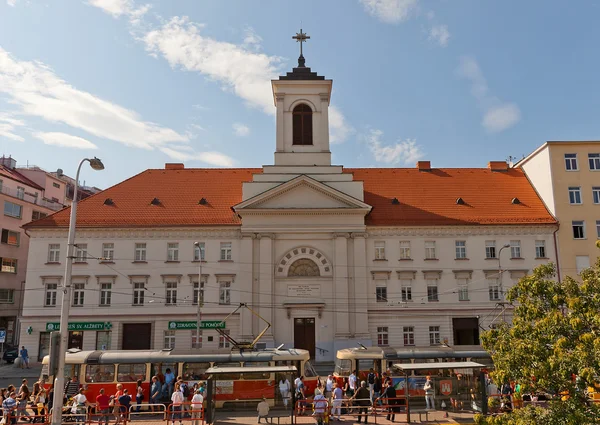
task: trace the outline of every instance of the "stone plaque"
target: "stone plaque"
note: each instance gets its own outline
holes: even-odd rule
[[[321,293],[319,284],[299,284],[295,285],[288,285],[288,297],[311,298],[316,298],[320,297]]]

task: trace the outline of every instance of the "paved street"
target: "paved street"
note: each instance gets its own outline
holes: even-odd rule
[[[31,386],[39,378],[41,370],[41,363],[32,363],[30,369],[21,369],[14,366],[14,364],[8,364],[4,363],[0,367],[0,388],[5,388],[11,384],[19,386],[23,378],[27,378]]]

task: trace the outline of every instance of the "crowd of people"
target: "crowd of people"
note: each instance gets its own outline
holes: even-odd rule
[[[32,389],[29,388],[28,379],[23,379],[18,389],[13,385],[0,389],[0,401],[2,408],[4,424],[16,424],[19,419],[31,423],[42,423],[45,414],[52,406],[52,390],[47,391],[44,386],[45,382],[43,380],[34,383]]]

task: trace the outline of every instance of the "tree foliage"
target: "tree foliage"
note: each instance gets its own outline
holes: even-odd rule
[[[515,381],[521,384],[523,393],[534,391],[560,395],[544,409],[530,406],[500,417],[477,418],[480,424],[542,424],[546,425],[561,424],[591,424],[600,423],[600,403],[591,403],[586,394],[587,387],[593,387],[600,378],[600,258],[594,266],[581,272],[581,282],[566,276],[560,283],[555,279],[556,271],[554,264],[542,265],[534,270],[533,274],[522,279],[507,292],[507,301],[515,307],[511,324],[503,323],[498,328],[482,333],[483,347],[491,353],[495,367],[492,377],[496,382]]]

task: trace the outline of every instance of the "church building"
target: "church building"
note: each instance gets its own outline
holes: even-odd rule
[[[221,323],[235,341],[252,341],[269,322],[270,326],[258,345],[306,348],[317,362],[334,361],[336,350],[361,344],[387,346],[478,345],[479,333],[510,314],[503,302],[506,290],[536,266],[555,259],[554,234],[559,227],[521,170],[508,167],[504,161],[492,161],[484,168],[433,168],[429,161],[419,161],[415,168],[349,168],[332,164],[329,136],[329,109],[333,82],[306,67],[302,55],[296,68],[271,83],[276,111],[274,163],[258,168],[197,169],[171,163],[163,169],[149,169],[80,202],[77,215],[76,256],[73,267],[69,346],[85,349],[171,349],[183,353],[229,350],[232,343],[213,328]],[[58,328],[70,210],[66,209],[25,226],[31,238],[20,337],[33,359],[48,353],[49,332]],[[202,328],[196,329],[198,309],[202,315]],[[259,315],[245,308],[235,310],[243,302]]]

